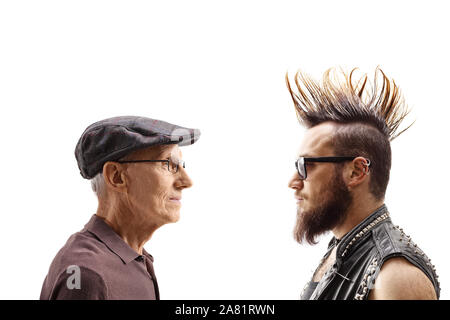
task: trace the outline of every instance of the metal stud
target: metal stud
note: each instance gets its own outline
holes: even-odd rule
[[[384,214],[377,218],[371,223],[361,231],[357,234],[355,236],[348,244],[345,249],[341,256],[342,257],[344,257],[348,251],[348,250],[353,243],[356,242],[357,239],[361,237],[366,233],[373,227],[378,223],[383,220],[389,217],[389,215],[388,213],[384,213]]]

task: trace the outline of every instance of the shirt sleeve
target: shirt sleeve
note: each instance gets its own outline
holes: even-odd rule
[[[108,293],[106,284],[101,275],[95,271],[91,269],[83,267],[75,267],[73,273],[64,272],[58,277],[49,299],[52,300],[103,300],[108,299]]]

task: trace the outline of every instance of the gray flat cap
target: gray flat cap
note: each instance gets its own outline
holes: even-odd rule
[[[193,144],[200,138],[200,130],[186,128],[165,122],[144,117],[132,116],[120,116],[99,121],[88,126],[80,138],[75,149],[75,155],[81,175],[86,179],[90,179],[103,170],[103,164],[108,161],[115,161],[136,150],[156,145],[175,144],[182,146]]]

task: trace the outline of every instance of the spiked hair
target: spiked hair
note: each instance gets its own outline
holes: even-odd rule
[[[298,120],[305,128],[311,128],[324,122],[331,121],[339,124],[333,137],[333,143],[336,154],[348,156],[364,156],[371,160],[372,177],[370,183],[370,190],[377,199],[383,199],[388,183],[391,164],[391,153],[390,142],[410,127],[414,123],[397,133],[400,125],[410,111],[398,87],[392,79],[391,81],[379,67],[375,71],[374,80],[371,84],[366,73],[355,81],[354,76],[355,68],[348,74],[341,70],[338,74],[335,69],[329,69],[325,72],[321,83],[300,72],[296,73],[294,78],[297,91],[293,90],[287,74],[286,75],[286,83],[294,104]]]

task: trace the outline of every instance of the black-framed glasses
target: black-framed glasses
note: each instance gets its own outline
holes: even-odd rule
[[[167,167],[169,172],[173,173],[177,173],[180,165],[184,168],[185,168],[185,161],[181,160],[180,160],[176,162],[172,160],[168,159],[164,159],[166,160],[131,160],[117,161],[115,162],[122,163],[136,163],[155,162],[163,162],[167,163]]]
[[[305,180],[307,178],[306,163],[311,162],[333,163],[337,163],[342,162],[354,160],[354,159],[358,157],[338,156],[335,156],[331,157],[302,157],[298,158],[295,162],[295,166],[298,172],[299,176],[301,180]],[[366,158],[367,164],[367,166],[370,167],[370,160]]]

